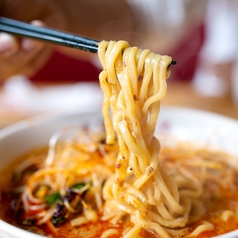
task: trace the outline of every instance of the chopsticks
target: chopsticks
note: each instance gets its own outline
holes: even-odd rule
[[[4,32],[16,35],[23,37],[27,37],[45,41],[63,46],[74,48],[94,53],[97,53],[99,40],[93,39],[78,35],[66,32],[53,29],[47,27],[43,27],[37,26],[24,22],[3,17],[0,17],[0,32]],[[171,65],[175,65],[177,62],[174,60],[172,60]]]
[[[37,26],[24,22],[2,17],[0,17],[0,31],[4,32],[9,33],[23,37],[28,37],[49,42],[55,44],[78,49],[90,52],[95,53],[98,51],[98,44],[99,40],[91,39],[86,37],[73,34],[57,30],[52,29],[47,27],[43,27]]]

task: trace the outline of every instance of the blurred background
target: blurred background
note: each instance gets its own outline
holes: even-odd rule
[[[168,82],[168,94],[162,102],[162,106],[179,106],[195,108],[215,112],[238,120],[238,0],[127,0],[141,24],[137,45],[141,48],[147,48],[156,53],[170,55],[177,61],[177,65],[172,67],[172,74]],[[87,60],[75,58],[65,54],[61,51],[54,51],[46,64],[30,78],[24,75],[16,75],[2,82],[0,88],[0,128],[22,119],[37,115],[53,113],[100,111],[102,95],[98,82],[98,75],[101,69],[96,56]]]

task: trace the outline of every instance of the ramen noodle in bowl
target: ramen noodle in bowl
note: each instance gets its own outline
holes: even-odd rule
[[[31,151],[17,160],[15,164],[7,167],[4,172],[13,176],[2,179],[1,203],[2,207],[0,214],[2,219],[14,225],[39,234],[56,238],[67,237],[123,237],[127,238],[134,237],[211,237],[237,229],[238,225],[237,210],[238,202],[237,183],[237,169],[226,162],[232,160],[231,155],[220,152],[198,148],[178,143],[174,146],[161,146],[159,141],[155,134],[155,130],[160,110],[160,102],[166,93],[166,81],[170,73],[171,57],[158,55],[146,50],[141,50],[136,47],[130,47],[126,41],[112,42],[103,41],[99,45],[99,56],[103,69],[99,77],[104,96],[102,111],[104,119],[104,125],[93,130],[89,127],[73,128],[62,128],[51,137],[48,148]]]

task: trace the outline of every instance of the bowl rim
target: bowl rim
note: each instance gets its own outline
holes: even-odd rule
[[[64,119],[69,118],[73,116],[90,116],[97,115],[101,114],[101,111],[97,111],[95,112],[91,112],[79,113],[75,112],[57,113],[52,113],[41,115],[36,115],[19,121],[0,129],[0,139],[1,139],[9,134],[10,134],[25,128],[32,124],[36,125],[42,123],[43,123],[54,120]],[[214,112],[209,111],[195,108],[178,106],[161,106],[158,121],[160,120],[161,113],[163,113],[166,111],[173,111],[177,113],[191,113],[196,114],[201,116],[212,117],[232,123],[234,123],[238,125],[238,119],[233,118],[225,115]]]

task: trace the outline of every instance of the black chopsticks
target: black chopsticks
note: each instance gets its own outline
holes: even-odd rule
[[[78,49],[94,53],[97,53],[99,40],[93,39],[78,35],[53,29],[46,27],[42,27],[33,25],[28,23],[7,18],[3,17],[0,17],[0,31],[4,32],[9,33],[23,37],[28,37],[49,42],[55,44]],[[177,62],[174,60],[172,60],[171,65],[175,65]]]
[[[90,52],[95,53],[98,51],[98,44],[99,40],[92,39],[85,37],[53,29],[50,28],[37,26],[27,23],[11,19],[2,17],[0,17],[0,31],[13,34],[24,37],[29,37],[31,38],[43,40],[52,43],[68,47],[75,48]]]

